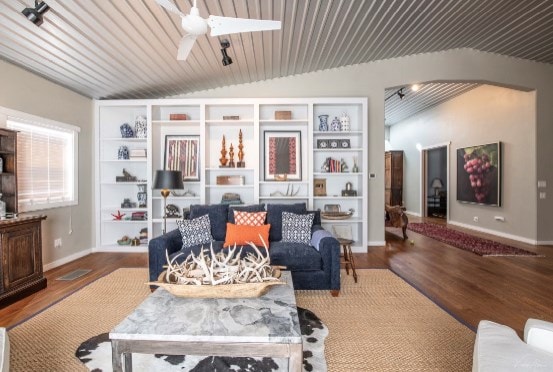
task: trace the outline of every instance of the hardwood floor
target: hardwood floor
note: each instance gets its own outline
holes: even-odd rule
[[[47,288],[0,309],[0,327],[10,327],[22,321],[82,287],[120,267],[147,267],[147,253],[132,253],[128,254],[122,253],[94,253],[72,262],[45,272],[45,276],[47,279]],[[90,273],[71,281],[58,281],[55,279],[77,269],[93,269]]]
[[[484,257],[452,247],[408,230],[409,240],[403,242],[400,229],[388,228],[386,234],[386,247],[369,247],[368,253],[355,253],[356,268],[388,268],[417,288],[461,321],[475,330],[481,319],[487,319],[513,327],[521,334],[526,320],[533,317],[553,322],[553,246],[535,246],[450,226],[475,235],[495,240],[544,255],[546,257]],[[147,254],[137,254],[95,253],[44,273],[49,281],[47,288],[0,310],[0,326],[8,327],[18,323],[87,284],[119,267],[147,267]],[[90,273],[73,281],[56,281],[55,279],[78,268],[93,269]],[[420,220],[410,216],[410,223]]]

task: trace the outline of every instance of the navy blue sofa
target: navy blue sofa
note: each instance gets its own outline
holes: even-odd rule
[[[333,296],[338,296],[340,288],[340,246],[338,241],[322,228],[319,211],[309,213],[315,213],[314,223],[312,229],[312,245],[282,242],[282,211],[297,213],[308,213],[304,203],[296,204],[267,204],[267,223],[271,224],[269,235],[269,252],[271,264],[286,266],[291,272],[295,289],[330,290]],[[151,281],[156,281],[166,263],[166,250],[171,258],[182,252],[180,258],[185,259],[193,250],[196,255],[202,249],[201,245],[183,248],[180,231],[176,229],[149,241],[149,272]],[[211,232],[214,239],[213,248],[216,254],[221,250],[225,239],[227,222],[234,223],[233,209],[257,212],[266,210],[263,204],[243,207],[219,204],[206,206],[202,205],[193,205],[190,209],[190,218],[196,218],[208,213],[210,218]],[[243,255],[251,251],[251,247],[243,247]]]

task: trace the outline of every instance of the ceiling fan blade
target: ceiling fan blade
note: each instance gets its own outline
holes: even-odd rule
[[[225,17],[210,15],[207,21],[209,26],[211,27],[211,36],[216,36],[225,34],[229,34],[245,32],[263,31],[270,30],[276,30],[281,28],[281,21],[248,19]]]
[[[186,60],[192,48],[193,47],[197,37],[196,35],[186,34],[181,40],[179,44],[178,54],[177,55],[177,60]]]
[[[170,12],[180,15],[182,17],[186,16],[184,15],[176,6],[171,0],[155,0],[159,5],[163,7]]]

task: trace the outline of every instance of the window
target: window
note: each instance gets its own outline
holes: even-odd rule
[[[39,121],[23,119],[18,117],[7,116],[7,128],[18,131],[17,140],[17,166],[18,206],[19,212],[24,212],[78,204],[77,181],[78,175],[77,171],[78,135],[79,128],[43,119]]]

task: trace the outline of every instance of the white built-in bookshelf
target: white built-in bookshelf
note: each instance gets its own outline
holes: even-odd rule
[[[366,251],[368,222],[367,199],[368,171],[367,98],[303,98],[280,99],[176,99],[96,101],[96,242],[96,251],[138,252],[147,250],[147,242],[138,246],[118,245],[117,240],[123,236],[138,237],[141,229],[147,228],[149,239],[161,235],[163,226],[163,200],[159,190],[152,190],[153,178],[156,170],[164,169],[166,137],[199,138],[199,180],[185,180],[185,196],[168,196],[167,203],[175,205],[181,210],[193,204],[218,204],[225,193],[237,193],[244,204],[263,203],[292,203],[305,202],[310,210],[323,209],[327,206],[339,205],[342,211],[355,210],[351,218],[340,220],[323,220],[323,226],[332,232],[332,226],[350,226],[354,242],[352,246],[354,251]],[[281,181],[267,180],[265,176],[265,133],[275,136],[299,133],[301,160],[301,179]],[[231,142],[234,148],[234,161],[238,162],[238,135],[242,132],[245,168],[220,168],[221,140],[225,136],[227,153]],[[125,122],[134,128],[136,118],[141,115],[147,117],[147,138],[121,138],[120,127]],[[328,115],[328,125],[336,117],[340,118],[344,112],[350,117],[350,131],[321,131],[319,127],[319,115]],[[322,170],[327,158],[346,162],[348,172],[330,173]],[[117,159],[120,146],[126,146],[129,150],[146,149],[146,158]],[[118,221],[111,216],[119,211],[129,216],[134,212],[147,212],[147,219],[143,221],[126,220]],[[217,185],[217,176],[240,176],[244,181],[238,185]],[[139,208],[137,195],[141,184],[147,184],[147,207]],[[135,182],[116,182],[116,176],[122,175],[123,168],[139,180]],[[326,196],[314,195],[315,179],[326,183]],[[291,111],[291,118],[284,120],[275,119],[275,111]],[[357,196],[341,196],[347,185],[356,192]],[[187,120],[170,120],[170,114],[187,114]],[[122,208],[121,203],[126,198],[137,205],[130,208]],[[167,231],[177,228],[175,219],[167,219]],[[355,158],[359,172],[352,172]],[[224,121],[225,116],[239,117]],[[345,139],[348,147],[341,147]],[[321,147],[321,139],[327,146]]]

